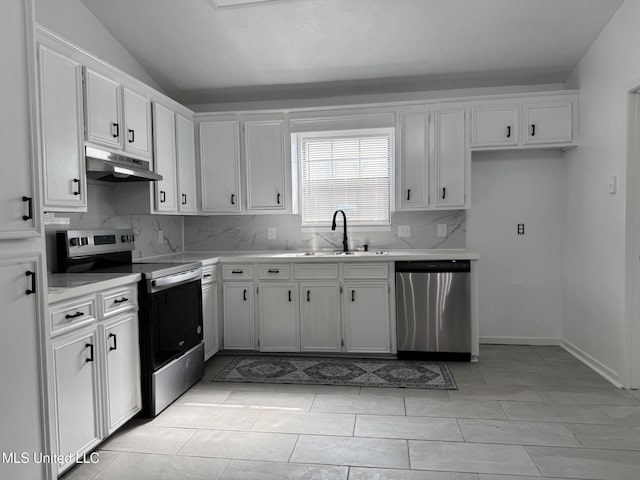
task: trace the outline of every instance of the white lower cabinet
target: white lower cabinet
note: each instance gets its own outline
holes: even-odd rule
[[[224,316],[224,349],[251,350],[255,349],[253,287],[253,282],[225,284],[223,288]]]
[[[298,319],[298,288],[297,283],[273,283],[261,282],[258,288],[258,310],[260,330],[259,343],[260,352],[300,352],[300,323]]]
[[[342,352],[342,343],[340,300],[340,290],[338,282],[300,282],[301,303],[300,312],[301,352]]]
[[[345,349],[347,353],[391,353],[391,337],[389,317],[389,294],[390,288],[388,282],[370,283],[350,283],[345,283],[344,311]]]
[[[202,290],[203,320],[203,333],[205,353],[205,360],[207,360],[219,351],[218,323],[218,296],[216,283],[203,283]]]

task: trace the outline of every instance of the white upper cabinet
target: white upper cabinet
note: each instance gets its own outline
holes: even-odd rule
[[[86,180],[84,154],[82,110],[82,68],[80,64],[41,45],[38,50],[40,89],[41,140],[43,157],[44,191],[43,203],[45,210],[56,211],[86,211],[87,206],[86,193]]]
[[[247,210],[282,210],[286,209],[285,200],[285,174],[286,166],[285,143],[285,129],[283,120],[276,120],[272,121],[245,121],[244,126],[246,171],[247,179]]]
[[[438,109],[434,110],[434,177],[435,181],[434,206],[440,208],[452,208],[456,207],[463,208],[465,204],[465,180],[469,154],[469,150],[465,140],[465,107],[460,107]]]
[[[120,86],[117,82],[85,67],[85,95],[86,125],[86,140],[98,144],[121,149],[122,145],[123,127],[121,107]]]
[[[471,147],[481,147],[512,146],[518,144],[518,121],[519,113],[517,104],[507,104],[505,105],[485,105],[472,107],[471,112],[472,123],[471,130]]]
[[[428,165],[429,143],[429,118],[427,110],[417,112],[405,112],[402,116],[400,151],[400,160],[398,164],[400,183],[397,193],[398,197],[396,202],[397,210],[421,210],[428,207]]]
[[[180,114],[176,114],[176,151],[178,171],[178,209],[180,213],[197,213],[196,190],[196,173],[194,143],[195,139],[194,132],[194,126],[192,120]]]
[[[124,149],[129,152],[137,154],[146,157],[150,157],[152,152],[151,119],[151,101],[147,98],[129,89],[123,87],[124,125]]]
[[[154,102],[153,116],[154,131],[155,171],[163,177],[162,180],[155,182],[156,197],[156,209],[161,212],[175,212],[177,208],[176,177],[175,121],[174,112],[160,104]]]
[[[571,102],[553,102],[551,103],[525,103],[524,108],[524,124],[526,128],[523,143],[527,145],[550,144],[558,144],[571,143],[572,139],[572,107]]]
[[[199,124],[200,143],[200,160],[202,211],[209,213],[232,213],[241,211],[240,168],[240,157],[239,122],[235,121],[216,121],[214,122],[203,122]]]

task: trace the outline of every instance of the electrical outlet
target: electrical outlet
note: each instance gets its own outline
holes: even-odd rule
[[[158,232],[158,242],[159,244],[163,244],[164,242],[164,237],[163,232],[164,231],[160,230]]]
[[[401,238],[406,238],[411,236],[411,226],[409,225],[398,225],[398,236]]]
[[[268,232],[267,232],[269,241],[270,240],[275,240],[276,238],[276,227],[268,227]]]
[[[617,193],[617,189],[618,179],[616,175],[609,177],[608,188],[608,192],[611,194],[615,194]]]
[[[521,223],[517,225],[517,234],[520,235],[524,235],[525,233],[525,225],[522,223]]]
[[[437,227],[437,235],[439,238],[443,238],[447,237],[447,224],[438,224]]]

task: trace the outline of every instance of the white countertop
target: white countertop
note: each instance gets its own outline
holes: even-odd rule
[[[138,282],[141,278],[141,274],[121,273],[56,273],[52,274],[48,274],[48,303],[50,304],[79,296],[92,294],[100,291],[120,286]]]

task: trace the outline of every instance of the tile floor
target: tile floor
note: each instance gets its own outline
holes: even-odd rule
[[[558,347],[482,346],[479,364],[450,364],[460,390],[454,391],[262,384],[211,383],[211,379],[234,357],[216,356],[207,366],[206,377],[154,420],[135,419],[99,447],[100,463],[93,465],[78,465],[62,478],[66,480],[188,479],[209,480],[280,480],[284,479],[325,480],[489,480],[575,479],[636,480],[640,478],[640,392],[618,390]]]

